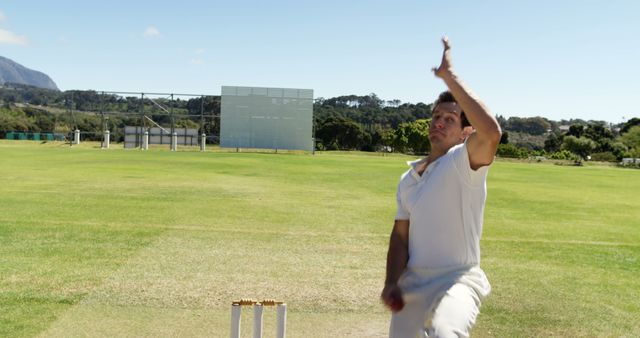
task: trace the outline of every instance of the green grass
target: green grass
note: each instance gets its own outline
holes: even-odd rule
[[[378,300],[383,280],[388,236],[395,211],[395,187],[409,157],[345,153],[301,154],[297,153],[171,152],[159,148],[145,152],[119,149],[99,150],[94,143],[71,147],[56,143],[0,141],[0,336],[78,336],[82,337],[107,336],[153,337],[160,336],[228,336],[231,300],[238,298],[276,298],[288,301],[288,336],[293,337],[385,337],[389,316]],[[497,162],[490,171],[483,242],[483,267],[492,282],[493,292],[483,305],[473,336],[487,337],[590,336],[640,336],[640,279],[640,171],[607,167],[568,167],[540,164]],[[250,336],[251,315],[243,317],[243,336]],[[273,330],[273,313],[266,313],[265,329]]]

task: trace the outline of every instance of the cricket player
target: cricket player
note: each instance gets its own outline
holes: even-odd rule
[[[478,315],[482,299],[490,293],[491,287],[480,265],[480,238],[482,233],[483,213],[486,197],[486,177],[501,138],[501,130],[499,124],[486,107],[459,78],[452,68],[450,43],[446,37],[442,39],[444,50],[440,66],[433,69],[435,76],[443,80],[449,90],[441,94],[433,105],[429,137],[432,151],[427,157],[410,163],[410,169],[402,175],[397,192],[397,211],[388,249],[385,284],[381,296],[382,300],[392,311],[389,337],[398,338],[433,337],[468,337]]]

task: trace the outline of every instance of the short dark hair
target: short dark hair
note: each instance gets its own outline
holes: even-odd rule
[[[434,103],[433,104],[433,110],[438,104],[442,103],[451,102],[458,104],[458,102],[450,91],[445,91],[441,93],[440,93],[438,97]],[[461,110],[460,118],[462,123],[462,128],[466,127],[471,125],[466,117],[465,113]]]

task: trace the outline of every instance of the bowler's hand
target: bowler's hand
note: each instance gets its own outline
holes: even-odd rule
[[[444,47],[441,63],[439,67],[433,67],[432,70],[437,77],[444,78],[453,74],[453,72],[451,60],[450,43],[446,36],[442,38],[442,42]]]
[[[385,285],[381,295],[382,300],[385,305],[393,312],[398,312],[402,310],[404,306],[404,301],[402,297],[402,290],[396,285]]]

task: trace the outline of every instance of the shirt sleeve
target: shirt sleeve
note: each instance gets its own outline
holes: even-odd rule
[[[489,168],[489,165],[483,166],[474,171],[470,166],[469,155],[466,140],[463,144],[452,149],[453,153],[454,164],[459,175],[460,175],[464,182],[471,186],[478,186],[483,185],[486,180]]]
[[[403,202],[401,196],[401,189],[403,181],[404,175],[403,176],[398,185],[396,196],[397,206],[397,211],[395,216],[395,220],[409,220],[410,218],[410,214]]]

